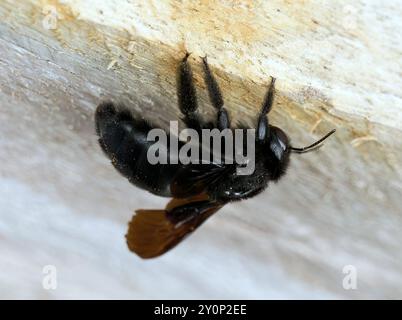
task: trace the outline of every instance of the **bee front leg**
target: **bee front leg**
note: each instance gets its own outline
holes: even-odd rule
[[[275,91],[275,83],[276,79],[272,77],[271,78],[271,82],[263,102],[261,110],[259,114],[257,129],[257,140],[262,141],[264,141],[269,134],[269,124],[267,116],[271,109],[273,104]]]

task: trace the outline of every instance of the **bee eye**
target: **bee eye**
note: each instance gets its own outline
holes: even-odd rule
[[[284,150],[286,150],[286,145],[283,141],[283,140],[279,138],[278,141],[280,145],[280,147]]]
[[[279,160],[281,160],[285,151],[287,150],[288,146],[288,139],[285,133],[280,129],[276,127],[271,127],[271,136],[270,147],[272,151]]]
[[[272,151],[275,155],[277,159],[281,160],[283,153],[284,150],[282,149],[281,148],[277,143],[271,142],[271,143],[270,147]]]

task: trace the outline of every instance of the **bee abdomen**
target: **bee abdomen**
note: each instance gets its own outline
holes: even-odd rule
[[[106,154],[111,160],[115,168],[132,183],[155,194],[163,196],[170,196],[170,184],[175,172],[175,167],[158,164],[153,165],[149,163],[147,157],[148,149],[155,142],[146,140],[148,133],[153,127],[142,119],[135,119],[128,110],[118,111],[112,103],[106,102],[98,106],[95,117],[96,125],[96,130],[99,137],[99,143]]]

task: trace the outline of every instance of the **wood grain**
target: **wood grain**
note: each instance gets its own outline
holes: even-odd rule
[[[377,1],[320,1],[194,1],[190,2],[166,1],[15,1],[1,0],[0,5],[0,195],[0,298],[402,298],[402,291],[401,140],[401,23],[399,2],[388,0],[379,5]],[[224,93],[225,103],[234,119],[247,119],[252,124],[271,76],[277,77],[277,95],[270,121],[286,130],[295,145],[305,145],[335,126],[338,134],[316,153],[293,157],[290,170],[285,178],[254,199],[226,207],[176,249],[159,259],[144,262],[130,253],[125,244],[124,233],[135,208],[162,208],[168,199],[154,197],[133,187],[116,173],[99,148],[94,134],[93,113],[100,100],[111,99],[126,105],[163,126],[178,116],[175,92],[175,68],[185,49],[190,51],[201,107],[207,116],[214,116],[202,81],[199,56],[207,55]],[[58,271],[58,289],[47,291],[42,288],[42,267],[55,264]],[[358,283],[357,290],[344,290],[342,268],[347,265],[356,266]],[[56,27],[49,29],[44,21],[49,13],[49,6],[57,11]]]

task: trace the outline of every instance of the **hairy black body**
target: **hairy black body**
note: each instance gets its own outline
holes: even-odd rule
[[[255,161],[255,171],[249,175],[238,175],[236,170],[238,165],[221,163],[193,164],[150,164],[147,158],[147,152],[154,141],[147,141],[148,132],[154,127],[144,119],[136,119],[127,110],[117,107],[110,102],[102,103],[97,109],[95,117],[96,127],[100,145],[116,169],[133,184],[156,195],[174,198],[164,210],[138,210],[131,222],[127,236],[128,247],[143,258],[159,256],[174,246],[226,203],[250,198],[262,192],[270,181],[278,181],[285,173],[288,166],[291,152],[307,152],[315,147],[335,131],[332,131],[313,145],[303,148],[293,148],[283,130],[269,124],[267,115],[273,106],[275,87],[275,81],[273,77],[256,122]],[[227,111],[218,85],[208,65],[206,58],[203,58],[204,74],[211,103],[217,110],[216,122],[207,122],[199,115],[196,92],[187,53],[179,65],[177,83],[179,108],[183,115],[183,120],[187,126],[199,132],[203,129],[231,129],[229,115]],[[169,145],[165,151],[169,154]]]

